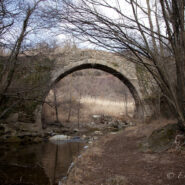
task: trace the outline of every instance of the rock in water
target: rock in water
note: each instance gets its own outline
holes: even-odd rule
[[[65,135],[57,135],[50,137],[49,140],[54,141],[67,140],[68,140],[72,137]]]

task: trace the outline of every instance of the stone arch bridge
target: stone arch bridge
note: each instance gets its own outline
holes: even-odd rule
[[[150,103],[145,101],[147,98],[143,87],[141,81],[140,71],[138,71],[138,66],[124,58],[110,52],[101,51],[93,50],[83,50],[75,48],[64,48],[59,51],[55,51],[51,53],[47,53],[47,55],[43,57],[39,55],[27,58],[22,57],[20,61],[20,70],[16,70],[24,77],[17,80],[19,81],[17,83],[22,89],[29,93],[22,94],[27,98],[21,103],[19,108],[15,107],[15,110],[7,117],[6,121],[9,122],[35,123],[34,128],[39,128],[43,127],[44,123],[44,119],[42,117],[43,105],[47,96],[49,92],[59,80],[76,71],[87,69],[98,69],[109,73],[113,75],[119,79],[123,83],[127,86],[135,102],[136,107],[135,110],[135,117],[140,118],[144,118],[153,114]],[[28,61],[25,66],[25,60],[29,60]],[[150,90],[151,94],[156,92]],[[17,92],[17,87],[14,91]],[[34,91],[30,91],[31,88]],[[15,89],[11,90],[11,92]],[[16,74],[20,75],[19,73]],[[148,89],[148,83],[147,86]]]
[[[130,92],[134,99],[136,107],[135,112],[135,117],[142,118],[144,117],[144,107],[142,104],[142,100],[144,99],[137,75],[136,67],[135,64],[129,61],[124,58],[111,53],[99,51],[94,51],[90,50],[90,51],[86,50],[88,51],[80,51],[73,53],[70,57],[66,55],[66,56],[57,57],[55,61],[55,66],[53,70],[51,72],[51,78],[49,82],[48,81],[49,89],[50,89],[60,80],[73,72],[85,69],[98,69],[109,73],[115,76],[116,77],[127,86],[130,91]]]

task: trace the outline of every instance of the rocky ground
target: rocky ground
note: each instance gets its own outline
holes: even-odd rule
[[[21,144],[36,143],[44,141],[42,140],[47,140],[49,137],[62,134],[72,136],[79,136],[83,138],[83,139],[96,138],[100,135],[104,135],[106,133],[112,132],[116,132],[123,129],[128,126],[135,124],[129,119],[119,119],[108,116],[98,115],[94,115],[94,120],[93,122],[85,123],[80,123],[80,127],[76,122],[76,124],[62,123],[55,122],[50,124],[45,127],[47,128],[42,129],[42,126],[37,124],[31,123],[18,122],[13,122],[13,121],[8,123],[4,122],[5,123],[0,123],[0,143],[23,143]]]
[[[166,124],[143,124],[136,126],[127,127],[125,130],[121,131],[116,134],[111,132],[105,136],[103,136],[96,142],[90,145],[90,146],[75,162],[75,166],[71,171],[65,183],[67,185],[118,185],[185,185],[185,151],[183,146],[185,141],[184,136],[180,142],[177,138],[183,135],[179,131],[175,129],[175,124],[171,124],[161,129],[160,127]],[[156,135],[160,138],[160,143],[158,139],[155,144],[154,139]],[[157,129],[157,131],[152,131]]]

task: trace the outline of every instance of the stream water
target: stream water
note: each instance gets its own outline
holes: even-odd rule
[[[66,176],[68,169],[72,162],[75,156],[77,156],[84,145],[84,143],[77,141],[71,141],[67,142],[49,143],[51,142],[37,144],[27,145],[0,145],[0,185],[51,185],[60,184],[61,179]]]

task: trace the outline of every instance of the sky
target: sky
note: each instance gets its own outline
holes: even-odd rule
[[[99,3],[103,3],[105,5],[110,5],[111,7],[115,7],[119,9],[126,15],[131,18],[133,18],[132,7],[124,0],[95,0]],[[125,23],[130,24],[129,20],[128,22],[128,19],[126,23],[124,18],[124,20],[123,19],[113,8],[107,8],[98,4],[95,7],[100,13],[114,20],[114,21],[118,21],[120,22],[124,21],[124,22]],[[88,42],[80,42],[80,41],[69,36],[64,35],[60,35],[57,37],[59,41],[66,40],[64,39],[69,40],[71,39],[76,41],[79,47],[86,48],[98,47]],[[137,13],[139,16],[139,20],[140,22],[148,27],[149,26],[148,19],[141,11],[142,10],[137,9]],[[146,1],[144,0],[138,0],[137,2],[141,4],[145,9],[147,8]],[[152,3],[156,0],[150,0],[151,4],[151,8],[152,7]],[[78,2],[76,3],[78,3],[82,0],[77,0]],[[87,2],[89,0],[85,1]],[[154,18],[153,19],[154,21]]]
[[[131,6],[125,1],[127,0],[95,0],[99,3],[102,3],[106,5],[106,3],[112,7],[116,7],[121,9],[121,11],[129,17],[133,17],[132,10]],[[94,45],[88,42],[83,42],[72,37],[72,35],[60,34],[57,36],[56,37],[56,41],[61,45],[67,42],[71,41],[76,43],[78,47],[85,48],[90,48],[97,49],[97,46]],[[40,40],[47,41],[50,39],[53,39],[54,37],[51,33],[51,29],[48,29],[43,32],[39,33],[39,30],[38,32],[39,34],[31,34],[27,40],[26,41],[27,44],[31,43],[32,41],[39,42]],[[121,17],[116,11],[111,8],[107,8],[103,6],[98,5],[94,7],[102,14],[114,20],[114,21],[118,21],[120,22],[124,20]],[[147,20],[140,11],[136,12],[139,14],[139,20],[147,26],[148,26],[148,22]],[[12,35],[7,35],[7,38],[15,37],[19,32],[20,26],[16,28],[15,29]],[[144,0],[138,0],[138,2],[142,4],[142,6],[146,8],[146,1]],[[49,0],[47,0],[43,3],[49,3]],[[78,3],[82,0],[74,0]],[[150,0],[150,2],[154,2],[154,0]],[[92,0],[88,0],[85,2],[90,1]],[[18,24],[20,24],[19,21]],[[27,1],[29,0],[25,0]],[[32,1],[34,0],[30,0]]]

